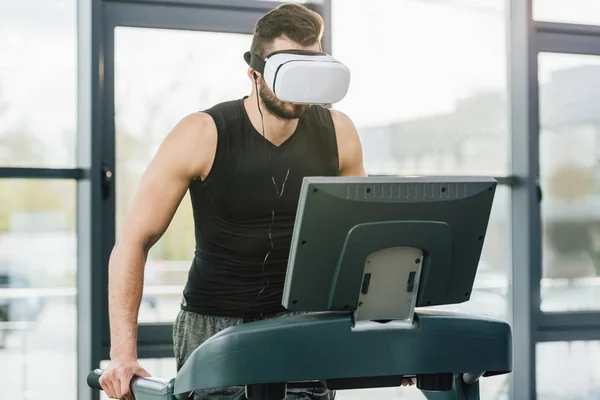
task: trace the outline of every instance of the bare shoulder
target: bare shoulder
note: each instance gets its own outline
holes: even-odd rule
[[[191,177],[196,177],[205,178],[210,170],[214,161],[218,137],[215,123],[211,116],[205,113],[193,113],[182,118],[168,134],[163,143],[159,152],[163,151],[167,153],[165,159],[175,164],[181,168],[182,172]]]
[[[343,151],[356,151],[357,147],[361,147],[360,139],[356,128],[353,122],[348,115],[338,110],[330,109],[331,114],[335,129],[339,148]]]
[[[341,111],[334,109],[330,109],[330,111],[338,137],[352,139],[355,135],[357,138],[357,133],[354,124],[348,115]]]
[[[340,175],[353,176],[365,176],[366,174],[363,165],[363,154],[361,141],[356,128],[350,117],[341,111],[330,109],[331,114],[335,129],[338,146],[338,151],[340,163]]]
[[[217,128],[211,116],[205,113],[194,113],[188,115],[181,119],[169,134],[171,136],[181,144],[196,145],[201,145],[203,147],[212,142],[216,143],[217,139]]]

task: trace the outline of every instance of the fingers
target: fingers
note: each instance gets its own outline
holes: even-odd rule
[[[120,393],[118,393],[119,397],[118,396],[119,399],[123,398],[127,398],[130,393],[130,384],[132,376],[127,372],[129,371],[122,370],[120,376],[119,375],[120,387]]]
[[[127,361],[123,362],[116,360],[101,375],[99,382],[103,390],[110,399],[135,399],[131,391],[131,383],[134,376],[139,377],[149,377],[152,375],[146,370],[136,361]]]
[[[114,376],[113,371],[109,371],[106,376],[103,373],[101,385],[108,398],[113,399],[120,399],[123,397],[120,394],[121,384],[118,377]]]
[[[123,399],[130,395],[130,384],[132,376],[128,371],[118,369],[116,370],[112,369],[104,372],[100,378],[99,382],[103,390],[110,399]]]
[[[413,379],[409,378],[404,378],[402,382],[402,386],[413,386],[414,384],[414,383]]]
[[[114,387],[112,383],[107,374],[108,373],[103,373],[99,379],[99,382],[103,390],[109,398],[115,398],[115,392]]]
[[[110,382],[110,386],[112,389],[112,395],[108,397],[110,398],[117,399],[121,399],[121,396],[119,396],[120,389],[120,385],[118,381],[116,382],[112,381]]]

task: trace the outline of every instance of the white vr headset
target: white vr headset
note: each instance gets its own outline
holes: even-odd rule
[[[350,72],[347,67],[326,53],[300,50],[285,50],[271,53],[263,59],[249,52],[244,53],[244,58],[248,65],[261,74],[265,83],[281,101],[297,104],[330,104],[338,102],[344,98],[348,91],[350,80]]]

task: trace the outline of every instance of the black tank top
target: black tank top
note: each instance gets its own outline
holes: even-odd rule
[[[300,118],[296,130],[285,142],[278,146],[265,139],[252,125],[244,107],[243,99],[218,104],[204,112],[212,116],[217,128],[218,138],[214,164],[205,180],[193,180],[189,186],[195,224],[196,249],[183,296],[182,309],[203,314],[245,318],[258,318],[284,311],[281,301],[293,229],[302,181],[305,176],[336,176],[338,172],[338,152],[335,131],[330,111],[322,106],[311,106],[304,117]],[[272,180],[273,176],[280,191],[289,169],[289,173],[280,199]]]

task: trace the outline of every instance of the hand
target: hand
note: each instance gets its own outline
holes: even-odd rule
[[[100,385],[109,398],[114,399],[134,399],[132,392],[131,394],[130,385],[131,381],[134,376],[141,377],[150,377],[151,375],[141,366],[137,360],[126,360],[114,359],[111,363],[108,368],[104,370],[99,380]]]

